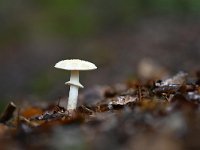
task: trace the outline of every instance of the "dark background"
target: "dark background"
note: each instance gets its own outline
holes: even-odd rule
[[[136,77],[138,72],[138,65],[145,59],[150,60],[168,70],[172,73],[182,70],[189,71],[199,69],[200,47],[200,0],[99,0],[16,0],[0,0],[0,100],[4,103],[11,100],[26,99],[43,99],[54,100],[61,96],[69,95],[64,83],[69,80],[69,72],[59,70],[54,68],[55,63],[63,59],[76,58],[87,60],[93,62],[98,66],[98,70],[87,72],[81,72],[80,76],[82,84],[87,88],[96,85],[112,84],[125,81],[132,78]]]

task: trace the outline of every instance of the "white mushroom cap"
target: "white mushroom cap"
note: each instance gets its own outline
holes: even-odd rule
[[[55,68],[67,70],[78,70],[82,71],[87,70],[93,70],[98,68],[95,66],[96,65],[92,63],[87,61],[76,59],[70,59],[68,60],[63,60],[59,62],[55,65]]]

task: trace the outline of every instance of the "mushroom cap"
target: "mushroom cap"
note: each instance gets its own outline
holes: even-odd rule
[[[83,70],[81,71],[88,70],[94,70],[98,68],[95,66],[96,65],[92,63],[87,61],[76,59],[70,59],[68,60],[63,60],[57,63],[56,62],[55,68],[67,70]]]

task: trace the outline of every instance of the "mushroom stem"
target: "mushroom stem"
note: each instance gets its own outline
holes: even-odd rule
[[[68,101],[67,110],[71,110],[76,109],[78,96],[78,89],[80,88],[74,85],[71,85],[70,88]]]
[[[70,82],[74,83],[72,82],[76,83],[79,83],[79,71],[75,70],[73,70],[71,71]]]
[[[67,110],[71,110],[76,109],[78,97],[78,94],[79,86],[75,84],[78,83],[79,83],[79,71],[71,71],[70,84],[71,82],[70,87],[69,96],[68,101]]]

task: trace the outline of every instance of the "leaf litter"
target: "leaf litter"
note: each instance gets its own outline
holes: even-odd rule
[[[199,73],[191,79],[187,73],[181,72],[167,79],[152,82],[142,83],[138,80],[134,80],[124,83],[108,86],[97,86],[84,92],[80,97],[81,105],[74,111],[69,111],[59,104],[46,103],[46,107],[34,106],[31,105],[21,108],[12,102],[10,102],[0,117],[0,139],[1,149],[40,149],[128,149],[148,149],[152,150],[169,149],[175,150],[194,149],[200,149],[200,144],[198,140],[200,137],[200,96]]]

